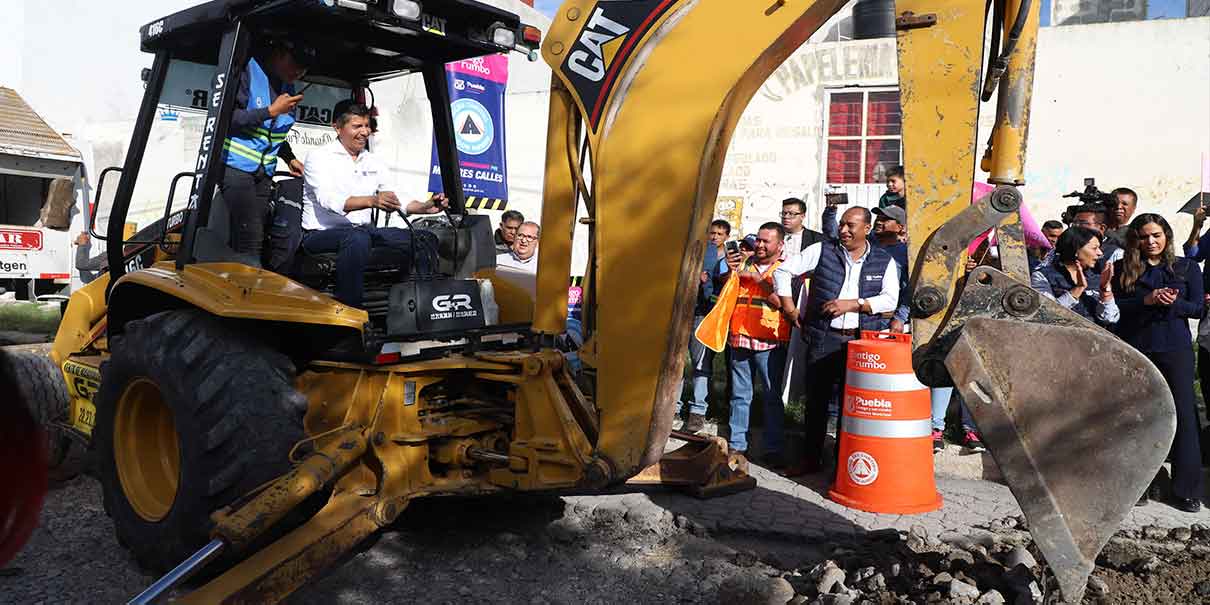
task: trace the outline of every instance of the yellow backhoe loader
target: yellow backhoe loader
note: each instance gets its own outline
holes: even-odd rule
[[[629,481],[681,485],[706,495],[751,487],[745,461],[718,439],[697,439],[665,456],[676,404],[699,268],[728,144],[745,105],[773,70],[845,4],[842,0],[569,0],[560,7],[540,49],[552,72],[542,213],[543,243],[536,282],[526,287],[495,271],[487,218],[465,213],[443,65],[487,54],[539,48],[538,36],[513,14],[469,0],[212,0],[142,27],[142,49],[155,56],[107,223],[108,273],[72,296],[52,351],[72,395],[69,422],[93,443],[106,506],[121,540],[148,569],[173,570],[135,602],[147,602],[203,566],[209,579],[180,600],[199,603],[279,601],[403,512],[414,498],[524,491],[591,493]],[[1128,346],[1029,289],[1019,216],[1039,6],[1036,0],[898,0],[895,5],[910,221],[916,371],[927,385],[955,384],[968,402],[1066,598],[1078,601],[1097,554],[1161,464],[1175,429],[1171,398],[1158,371]],[[217,190],[238,82],[254,41],[281,35],[308,40],[319,52],[306,80],[359,94],[378,80],[419,72],[428,94],[443,185],[452,202],[450,213],[423,226],[436,235],[439,278],[421,278],[393,257],[370,263],[364,309],[348,307],[331,297],[332,259],[305,255],[280,275],[229,249],[225,202]],[[179,176],[193,182],[188,204],[126,240],[122,231],[166,78],[181,61],[214,68],[205,123],[195,163]],[[553,343],[565,331],[573,230],[581,204],[587,212],[589,258],[578,378]],[[996,125],[983,165],[995,192],[971,205],[979,98],[999,91]],[[962,253],[975,235],[999,225],[1004,270],[980,268],[958,287]],[[473,314],[453,320],[445,313],[453,292],[471,298]],[[992,43],[983,67],[989,15]],[[495,299],[499,321],[484,311]]]

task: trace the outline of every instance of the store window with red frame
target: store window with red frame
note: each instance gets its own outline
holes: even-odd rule
[[[879,91],[871,92],[854,91],[833,93],[830,98],[828,122],[828,139],[826,178],[829,184],[881,183],[887,169],[901,164],[901,115],[898,91]],[[866,129],[862,133],[863,122]]]
[[[864,92],[844,92],[831,95],[829,107],[828,126],[828,141],[826,178],[828,183],[860,183],[861,163],[861,139],[835,139],[830,137],[860,137],[863,122],[864,100]]]

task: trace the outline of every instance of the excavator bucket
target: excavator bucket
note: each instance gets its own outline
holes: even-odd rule
[[[1026,516],[1032,535],[1058,581],[1064,600],[1080,603],[1097,556],[1154,477],[1167,454],[1175,432],[1175,410],[1172,395],[1159,371],[1141,354],[1111,334],[1076,317],[1074,322],[1054,302],[1043,299],[1040,309],[1029,319],[973,317],[965,322],[945,362],[1004,477]]]

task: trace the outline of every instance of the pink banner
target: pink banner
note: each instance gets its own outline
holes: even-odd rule
[[[507,83],[508,77],[508,59],[506,55],[497,54],[461,61],[454,62],[447,65],[447,70],[452,73],[468,75],[499,83]]]
[[[1020,207],[1020,211],[1022,222],[1023,234],[1026,246],[1047,249],[1053,248],[1049,241],[1041,231],[1039,225],[1023,202]],[[973,186],[971,199],[972,203],[980,197],[989,193],[995,188],[989,184],[976,182]],[[983,240],[991,235],[993,244],[995,243],[994,230],[989,230],[974,239],[968,248],[968,254],[974,254]]]

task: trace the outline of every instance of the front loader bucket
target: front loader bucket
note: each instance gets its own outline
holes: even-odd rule
[[[1159,371],[1141,354],[1106,331],[1095,328],[976,317],[965,323],[945,362],[999,468],[1025,514],[1032,536],[1054,573],[1066,602],[1080,603],[1097,555],[1150,483],[1166,457],[1175,432],[1175,410],[1172,395]]]
[[[756,486],[756,480],[748,474],[748,462],[745,456],[729,451],[726,440],[716,436],[685,433],[673,431],[671,437],[685,441],[684,445],[665,454],[658,462],[644,469],[627,481],[627,485],[680,487],[696,497],[705,499],[728,495],[752,489]]]

